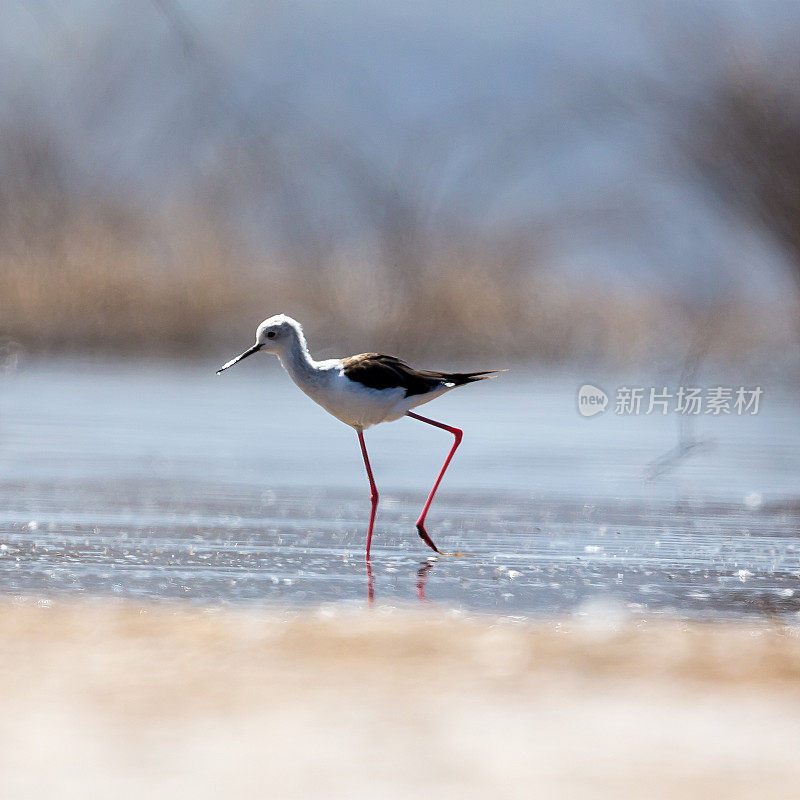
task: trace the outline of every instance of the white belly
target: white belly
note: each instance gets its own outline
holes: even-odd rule
[[[358,429],[364,429],[381,422],[398,419],[407,412],[401,408],[406,400],[405,389],[399,388],[377,390],[362,386],[341,375],[332,381],[330,385],[309,395],[330,413],[341,421]]]
[[[362,430],[382,422],[392,421],[402,418],[410,410],[435,398],[448,391],[450,386],[434,392],[406,397],[405,388],[375,389],[365,387],[339,373],[328,385],[304,389],[309,396],[336,418],[353,427]]]
[[[328,362],[320,362],[313,374],[301,377],[290,373],[296,384],[312,399],[340,421],[361,430],[380,423],[400,419],[411,409],[445,393],[452,387],[445,387],[434,392],[406,397],[405,388],[372,389],[349,379],[344,375],[340,361],[332,360]]]

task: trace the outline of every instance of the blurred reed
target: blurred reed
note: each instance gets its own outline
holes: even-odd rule
[[[526,252],[505,239],[448,241],[426,247],[424,262],[415,270],[397,271],[394,262],[379,252],[334,250],[307,264],[308,253],[282,250],[267,258],[253,253],[221,219],[202,207],[175,205],[156,214],[99,197],[59,199],[31,197],[13,204],[16,222],[6,222],[0,254],[0,335],[31,351],[136,352],[158,354],[214,351],[248,341],[258,320],[272,313],[292,313],[305,323],[317,354],[334,355],[351,350],[378,349],[413,357],[487,358],[574,364],[637,364],[679,357],[697,329],[706,330],[713,317],[716,356],[735,360],[774,345],[776,317],[787,310],[729,303],[699,309],[649,290],[596,285],[537,270]],[[319,350],[320,343],[336,344],[327,353]],[[37,227],[36,218],[48,220],[46,226]]]

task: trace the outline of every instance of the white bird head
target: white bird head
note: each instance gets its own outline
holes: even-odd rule
[[[219,374],[243,359],[257,352],[263,352],[279,355],[298,344],[303,345],[305,340],[303,334],[301,325],[295,320],[282,314],[270,317],[259,324],[256,333],[255,344],[243,353],[224,364],[216,373]]]

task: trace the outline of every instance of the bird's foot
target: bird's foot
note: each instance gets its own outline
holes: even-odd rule
[[[437,555],[455,557],[469,556],[471,554],[459,552],[443,552],[435,545],[425,528],[424,523],[420,522],[417,522],[416,527],[420,537]]]
[[[440,555],[444,555],[438,548],[428,534],[422,521],[418,521],[416,524],[417,531],[421,539],[435,552]]]

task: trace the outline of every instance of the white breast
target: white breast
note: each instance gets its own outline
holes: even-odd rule
[[[334,416],[349,425],[363,429],[387,420],[396,419],[404,415],[405,389],[399,388],[377,390],[367,387],[346,377],[340,361],[337,366],[329,371],[327,380],[307,392],[312,398]]]
[[[429,401],[450,390],[449,385],[433,392],[406,397],[405,389],[401,387],[386,389],[373,389],[350,379],[344,373],[342,362],[337,359],[318,362],[307,361],[300,366],[296,363],[284,363],[291,378],[302,391],[336,418],[348,425],[362,430],[378,423],[400,419],[411,409]]]

